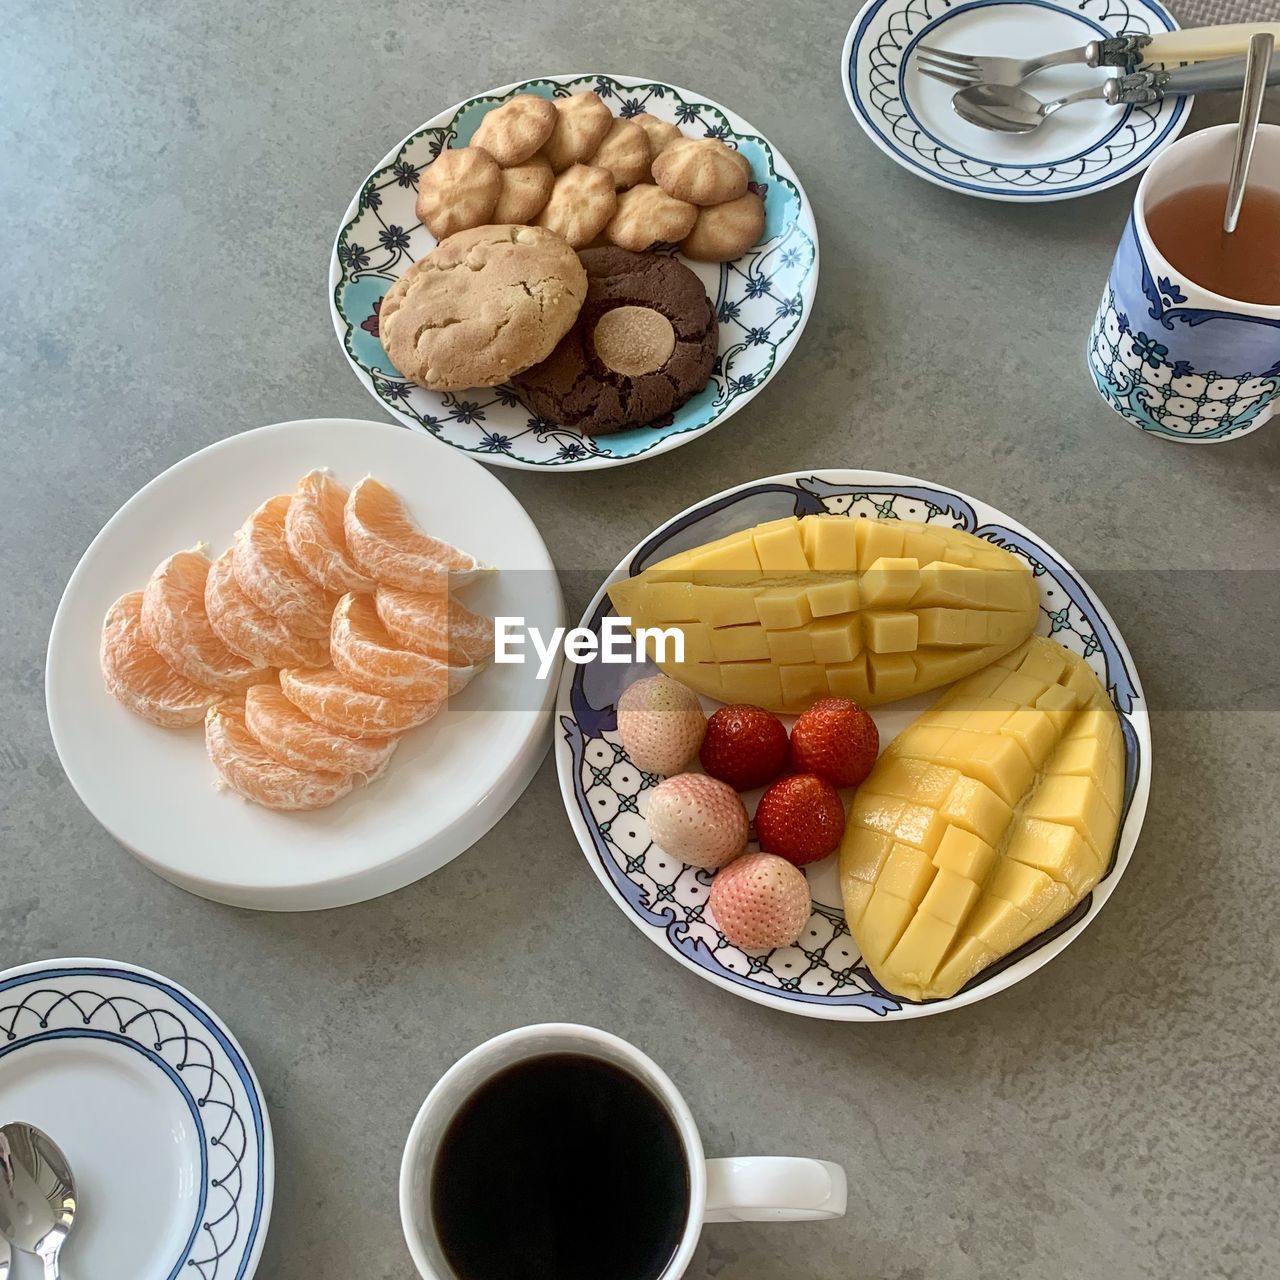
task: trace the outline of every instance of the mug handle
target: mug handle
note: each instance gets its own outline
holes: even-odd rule
[[[703,1222],[815,1221],[843,1217],[846,1211],[847,1187],[845,1170],[837,1164],[808,1158],[771,1156],[712,1159],[706,1162],[707,1196]]]

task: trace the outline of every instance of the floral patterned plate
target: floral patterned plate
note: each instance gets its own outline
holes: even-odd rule
[[[1172,97],[1151,106],[1115,108],[1100,102],[1081,103],[1058,113],[1030,134],[1012,135],[984,130],[961,119],[950,106],[956,89],[921,74],[912,58],[920,42],[958,52],[1027,57],[1121,34],[1146,34],[1177,29],[1177,23],[1158,0],[868,0],[852,23],[842,52],[841,71],[848,103],[858,123],[877,146],[900,165],[934,183],[969,195],[1005,201],[1040,202],[1072,198],[1109,187],[1144,169],[1185,125],[1193,99]],[[1023,87],[1045,101],[1101,82],[1114,71],[1077,65],[1044,70]]]
[[[342,220],[330,266],[331,311],[338,337],[357,377],[393,417],[490,463],[526,469],[592,469],[619,465],[672,449],[710,430],[753,398],[792,352],[812,309],[818,274],[817,236],[811,207],[795,173],[778,151],[745,120],[713,101],[668,84],[627,76],[583,74],[550,76],[508,85],[474,97],[434,117],[383,158],[356,194]],[[378,337],[378,309],[389,286],[436,243],[414,213],[419,175],[446,146],[465,146],[486,111],[521,92],[560,98],[592,88],[622,117],[646,112],[678,124],[689,136],[719,136],[750,159],[755,187],[766,203],[765,238],[761,245],[730,264],[690,263],[716,306],[721,331],[718,358],[708,386],[665,420],[595,438],[532,415],[510,385],[460,394],[431,392],[404,380],[387,358]]]
[[[817,514],[925,521],[974,533],[1026,559],[1039,583],[1042,614],[1038,630],[1087,658],[1113,698],[1123,726],[1127,759],[1121,828],[1107,873],[1086,899],[1063,920],[984,972],[951,998],[917,1003],[886,994],[867,971],[844,921],[834,856],[806,869],[816,906],[798,945],[764,954],[743,951],[728,942],[706,915],[709,874],[678,863],[649,840],[645,818],[648,792],[661,780],[633,766],[617,737],[615,703],[625,686],[656,669],[649,664],[565,664],[558,693],[556,753],[561,790],[572,825],[592,869],[627,917],[663,951],[710,982],[758,1003],[805,1016],[847,1021],[886,1021],[923,1016],[961,1007],[1002,991],[1043,966],[1082,933],[1114,890],[1133,853],[1149,794],[1151,745],[1146,705],[1131,656],[1117,628],[1090,588],[1064,559],[1025,528],[992,507],[951,489],[896,475],[852,469],[783,474],[743,485],[709,498],[668,521],[626,556],[594,598],[580,624],[599,634],[602,619],[613,611],[603,592],[609,583],[634,574],[669,555],[770,519]],[[933,692],[874,709],[882,741],[887,743],[939,695]]]

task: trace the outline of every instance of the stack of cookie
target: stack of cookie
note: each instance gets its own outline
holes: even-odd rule
[[[486,113],[468,147],[444,150],[420,175],[417,214],[440,243],[391,287],[379,312],[380,333],[387,353],[402,375],[431,390],[450,391],[513,382],[530,410],[547,421],[594,435],[657,422],[707,388],[719,342],[715,311],[695,273],[671,256],[649,252],[655,245],[679,244],[689,258],[711,262],[735,259],[760,240],[766,215],[746,158],[717,138],[690,139],[674,125],[647,114],[616,119],[599,95],[585,91],[556,101],[523,93]]]
[[[716,138],[688,139],[676,126],[648,114],[616,119],[598,94],[588,91],[555,101],[524,93],[485,114],[468,147],[447,150],[421,175],[416,213],[437,240],[487,223],[536,224],[559,234],[577,250],[600,240],[637,253],[658,244],[678,244],[692,260],[732,261],[757,243],[764,229],[764,203],[750,187],[750,164],[743,155]]]

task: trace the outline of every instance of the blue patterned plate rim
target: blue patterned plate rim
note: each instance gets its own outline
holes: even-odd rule
[[[713,99],[655,78],[592,72],[538,76],[488,90],[435,115],[388,152],[358,188],[341,221],[329,264],[329,306],[335,331],[349,365],[372,396],[399,422],[492,464],[530,470],[581,470],[617,466],[675,449],[717,426],[758,394],[791,354],[812,312],[818,276],[818,242],[812,207],[796,173],[775,146],[749,122]],[[719,265],[719,286],[703,279],[721,320],[721,348],[709,387],[661,423],[594,438],[528,415],[509,386],[483,389],[484,402],[417,389],[388,367],[370,366],[369,358],[386,360],[376,340],[378,298],[361,296],[344,310],[346,291],[380,278],[388,284],[415,235],[426,235],[420,224],[388,226],[379,213],[384,190],[408,191],[421,168],[404,157],[415,144],[428,147],[427,165],[447,139],[468,134],[476,122],[465,117],[472,107],[494,104],[517,92],[555,92],[592,87],[614,98],[624,89],[644,92],[623,101],[626,115],[645,109],[661,115],[667,103],[674,103],[677,123],[705,123],[699,113],[713,117],[707,129],[753,151],[753,178],[763,181],[767,212],[766,242],[733,263]],[[396,233],[394,242],[379,243],[394,256],[384,267],[370,268],[370,253],[359,243],[354,263],[347,235],[367,211],[371,192],[378,201],[372,208],[385,234]],[[726,345],[725,330],[732,323],[743,331]],[[685,263],[696,271],[717,270],[717,264]],[[514,427],[502,417],[517,409]],[[363,361],[354,347],[367,351]]]
[[[176,1258],[165,1280],[198,1275],[201,1280],[252,1280],[261,1257],[272,1210],[275,1170],[272,1128],[265,1100],[253,1069],[239,1044],[219,1017],[188,990],[160,974],[129,963],[97,958],[73,957],[31,962],[0,971],[0,1060],[35,1044],[80,1039],[107,1040],[136,1051],[159,1069],[185,1101],[201,1146],[200,1209],[180,1256]],[[220,1135],[207,1135],[200,1112],[212,1100],[226,1110],[226,1123]],[[195,1068],[206,1078],[199,1091],[189,1087],[181,1072]],[[103,986],[104,981],[137,987],[139,995],[110,994]],[[226,1137],[235,1122],[246,1142],[238,1156]],[[176,1066],[161,1051],[180,1039],[183,1048]],[[220,1161],[232,1161],[215,1178],[209,1155],[216,1147]],[[161,1039],[160,1016],[176,1024],[174,1036]],[[216,1216],[205,1213],[212,1191],[220,1195]],[[218,1228],[229,1221],[234,1229],[228,1241],[218,1239]],[[255,1154],[249,1169],[243,1166],[249,1137]],[[67,1026],[49,1025],[64,1005]],[[195,1045],[202,1047],[208,1061],[190,1056]],[[83,997],[98,1001],[90,1009],[78,1002]],[[95,1025],[102,1014],[109,1014],[107,1026]],[[14,1003],[15,993],[34,987]],[[190,1017],[193,1025],[185,1025],[180,1014]],[[37,1002],[37,997],[54,997],[51,1002]]]
[[[762,960],[735,951],[701,915],[701,904],[681,904],[672,894],[682,880],[703,897],[710,878],[686,866],[649,901],[648,891],[634,880],[653,845],[647,841],[640,859],[625,854],[626,870],[619,866],[605,827],[622,813],[641,821],[635,797],[660,780],[634,769],[617,743],[613,699],[621,686],[654,667],[564,663],[557,694],[556,763],[561,792],[572,827],[591,869],[627,918],[666,954],[711,983],[760,1004],[803,1016],[841,1021],[878,1022],[920,1017],[964,1007],[1004,990],[1041,968],[1079,936],[1103,907],[1129,864],[1148,805],[1151,770],[1150,726],[1141,684],[1130,653],[1109,612],[1070,563],[1025,527],[991,505],[944,486],[896,474],[854,469],[817,469],[784,473],[735,486],[697,503],[669,519],[630,551],[603,583],[584,612],[580,625],[598,634],[602,618],[611,611],[604,593],[610,584],[679,549],[780,514],[854,513],[860,503],[870,504],[862,514],[896,515],[895,504],[905,503],[906,518],[943,519],[1024,557],[1041,580],[1042,611],[1050,631],[1093,662],[1118,709],[1126,744],[1125,797],[1120,829],[1107,872],[1091,893],[1061,921],[985,971],[953,997],[916,1003],[884,992],[860,963],[839,909],[816,898],[809,936],[829,933],[828,941],[771,953]],[[768,986],[756,973],[779,977],[770,966],[797,951],[813,970],[824,969],[831,990],[806,990],[790,977]],[[611,770],[622,767],[629,791],[605,824],[594,816],[586,794],[598,785],[616,792]],[[751,514],[694,532],[694,528],[744,502],[753,503]],[[825,953],[838,945],[849,964],[836,968]],[[1067,604],[1051,611],[1044,601],[1059,588]],[[722,951],[748,972],[737,972],[716,958]],[[596,751],[608,769],[588,760],[589,749]],[[876,709],[877,719],[904,703]]]
[[[937,28],[965,13],[1002,6],[1039,8],[1074,19],[1096,34],[1117,34],[1132,27],[1133,8],[1149,26],[1152,19],[1163,30],[1178,30],[1178,23],[1159,0],[1078,0],[1072,7],[1046,0],[867,0],[850,27],[841,54],[841,78],[847,100],[857,122],[879,148],[899,164],[938,186],[983,198],[1017,202],[1044,202],[1072,198],[1111,187],[1147,167],[1161,150],[1179,135],[1189,116],[1193,97],[1169,99],[1152,110],[1127,107],[1108,131],[1073,153],[1055,158],[1029,153],[1027,161],[995,161],[968,153],[936,136],[924,123],[907,93],[906,70],[917,43],[926,36],[938,43]],[[897,57],[892,98],[917,135],[926,139],[936,154],[945,153],[948,165],[978,164],[988,169],[987,181],[967,181],[927,163],[915,140],[902,140],[883,106],[868,102],[859,88],[858,62],[873,24],[887,7],[893,6],[893,18],[914,19],[917,25],[900,30],[891,24],[876,42],[890,38]],[[1152,130],[1140,139],[1135,136],[1124,155],[1138,151],[1131,161],[1106,167],[1095,179],[1076,183],[1069,175],[1060,185],[1046,187],[1049,177],[1065,166],[1079,165],[1083,177],[1085,162],[1129,126],[1136,109]],[[1088,11],[1090,3],[1102,7],[1096,15]],[[1159,121],[1159,136],[1151,137]]]

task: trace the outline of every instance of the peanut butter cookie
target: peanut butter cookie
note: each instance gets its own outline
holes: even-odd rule
[[[682,245],[682,252],[692,260],[712,262],[730,261],[737,258],[760,241],[766,217],[764,203],[755,192],[749,191],[736,199],[699,210],[695,224]]]
[[[536,219],[537,224],[561,236],[575,249],[586,247],[602,232],[615,212],[616,200],[613,175],[608,169],[582,164],[575,164],[557,176],[549,200]]]
[[[493,224],[466,230],[451,236],[415,264],[388,290],[379,313],[381,340],[391,361],[404,376],[429,389],[453,390],[496,385],[546,358],[572,325],[587,292],[586,273],[576,254],[562,238],[543,228]]]
[[[618,195],[616,212],[605,228],[605,234],[610,243],[627,250],[640,253],[657,243],[679,243],[693,230],[699,214],[699,207],[672,197],[653,183],[642,183]]]
[[[521,164],[535,154],[550,137],[556,126],[558,115],[553,101],[531,94],[522,94],[491,110],[483,117],[472,138],[471,145],[485,149],[503,168]]]
[[[501,170],[501,188],[497,203],[491,215],[494,223],[516,224],[531,223],[547,202],[556,179],[550,166],[542,156],[535,156],[523,163]]]
[[[750,176],[750,166],[745,157],[716,138],[691,139],[683,138],[668,145],[652,164],[654,181],[673,197],[701,206],[713,205],[738,198],[745,193]]]
[[[606,168],[613,174],[616,190],[623,191],[649,178],[651,164],[648,138],[641,126],[625,119],[617,118],[613,122],[603,141],[589,161],[591,165]]]
[[[585,162],[598,148],[613,122],[613,116],[607,105],[592,90],[556,100],[557,119],[553,130],[541,150],[557,174],[574,164]]]
[[[490,221],[501,190],[501,171],[492,156],[482,149],[469,147],[444,150],[420,175],[416,209],[417,217],[437,239],[441,240],[459,231],[482,225]]]

